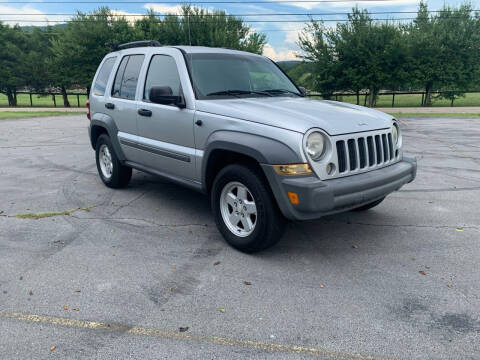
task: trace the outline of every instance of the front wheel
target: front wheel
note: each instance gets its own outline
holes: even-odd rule
[[[236,249],[248,253],[258,252],[271,246],[280,240],[283,233],[286,220],[279,210],[268,185],[263,177],[257,174],[255,169],[242,165],[229,165],[220,171],[215,180],[211,192],[211,201],[217,227],[227,242]]]

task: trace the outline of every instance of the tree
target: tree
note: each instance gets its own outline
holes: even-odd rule
[[[446,91],[439,97],[449,98],[453,104],[454,99],[462,95],[462,90],[468,89],[473,83],[475,69],[478,62],[479,50],[478,19],[473,18],[471,5],[466,4],[456,8],[444,6],[439,14],[430,16],[427,5],[421,1],[416,19],[408,28],[409,35],[408,40],[411,63],[412,83],[422,87],[425,91],[424,106],[431,106],[432,92],[436,90]]]
[[[23,55],[18,45],[20,42],[19,36],[21,35],[19,28],[11,28],[7,25],[2,25],[0,22],[0,47],[2,50],[0,53],[0,90],[6,93],[9,106],[16,106],[16,99],[14,94],[17,86],[21,84],[22,80],[20,76],[21,59],[23,59]]]
[[[114,16],[108,8],[102,8],[90,14],[79,13],[67,25],[59,30],[59,35],[51,40],[52,56],[50,62],[51,68],[55,69],[53,78],[55,83],[61,87],[65,105],[69,106],[66,89],[75,84],[83,85],[89,91],[92,79],[101,60],[111,50],[106,43],[122,43],[134,40],[134,31],[125,18]]]
[[[354,8],[348,16],[348,22],[341,24],[337,24],[337,28],[326,30],[320,22],[312,20],[303,33],[299,38],[299,45],[306,54],[304,58],[316,63],[315,79],[319,90],[327,91],[328,96],[336,89],[351,90],[357,94],[357,105],[359,102],[359,94],[362,89],[368,89],[369,95],[369,106],[375,106],[377,96],[380,90],[388,87],[395,88],[400,86],[405,80],[408,75],[408,64],[404,42],[404,35],[400,28],[391,23],[376,23],[370,17],[367,11]]]
[[[310,63],[311,74],[309,80],[312,90],[318,91],[326,98],[330,98],[336,90],[340,87],[338,74],[340,68],[337,54],[332,39],[333,33],[328,31],[322,22],[312,20],[299,36],[298,44],[305,54],[300,56],[305,61]]]
[[[170,14],[161,18],[151,9],[145,18],[135,21],[136,38],[145,39],[158,40],[161,44],[170,45],[184,45],[218,47],[241,50],[261,54],[266,41],[265,35],[254,32],[238,17],[228,15],[223,11],[211,11],[204,9],[187,5],[183,5],[179,14]]]
[[[473,85],[474,75],[476,68],[479,48],[478,37],[475,20],[471,15],[472,11],[471,5],[467,4],[456,8],[444,7],[442,12],[438,15],[437,22],[437,29],[436,33],[441,45],[438,54],[440,60],[439,65],[439,86],[442,91],[439,97],[450,99],[452,107],[455,99],[464,95],[464,91]]]
[[[51,39],[51,51],[52,55],[49,62],[53,77],[53,82],[61,88],[65,106],[69,106],[66,90],[74,84],[78,84],[86,87],[88,91],[98,65],[106,54],[112,49],[106,43],[118,44],[138,40],[157,40],[164,45],[180,45],[184,44],[224,47],[262,53],[265,42],[265,36],[250,32],[249,28],[245,26],[241,19],[227,15],[222,11],[210,12],[196,7],[182,6],[182,16],[168,15],[161,19],[152,11],[148,12],[146,17],[138,20],[132,25],[123,17],[116,16],[107,8],[102,8],[90,14],[79,13],[63,28],[57,28],[59,35]]]
[[[315,63],[308,61],[298,63],[292,67],[288,68],[283,68],[284,72],[285,70],[289,76],[297,85],[302,86],[308,89],[314,89],[314,83],[313,79],[312,74],[314,70]]]

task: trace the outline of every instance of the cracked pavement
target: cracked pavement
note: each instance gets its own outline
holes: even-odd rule
[[[480,359],[480,119],[410,118],[402,120],[405,152],[418,157],[417,180],[390,196],[375,209],[361,213],[351,212],[308,222],[288,224],[286,235],[276,247],[257,255],[245,255],[228,247],[215,228],[207,197],[153,176],[135,171],[130,185],[124,190],[107,189],[99,180],[86,130],[88,122],[84,115],[0,121],[0,242],[0,355],[6,359],[150,359],[289,359],[310,357],[356,359]],[[91,206],[90,211],[77,211],[69,216],[55,216],[36,220],[14,218],[19,213],[57,212]],[[83,321],[116,324],[112,330],[83,326]],[[16,317],[12,313],[44,315],[44,322]],[[190,327],[183,337],[174,335],[180,327]],[[58,318],[78,320],[74,325],[63,324]],[[158,330],[153,337],[145,330],[134,332],[135,328]],[[321,349],[310,353],[294,346]]]

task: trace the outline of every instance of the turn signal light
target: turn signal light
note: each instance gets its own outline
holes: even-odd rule
[[[276,173],[280,175],[303,175],[312,174],[312,170],[309,164],[305,163],[302,163],[298,164],[289,164],[277,165],[273,165],[273,167]]]
[[[286,193],[288,194],[289,199],[292,204],[297,205],[299,204],[299,199],[297,193],[291,192]]]

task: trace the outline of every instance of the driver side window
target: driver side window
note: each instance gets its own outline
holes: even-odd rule
[[[147,73],[144,92],[144,100],[149,101],[149,93],[152,86],[159,86],[171,88],[173,96],[180,96],[180,80],[176,63],[172,57],[167,55],[156,55],[152,57]]]

